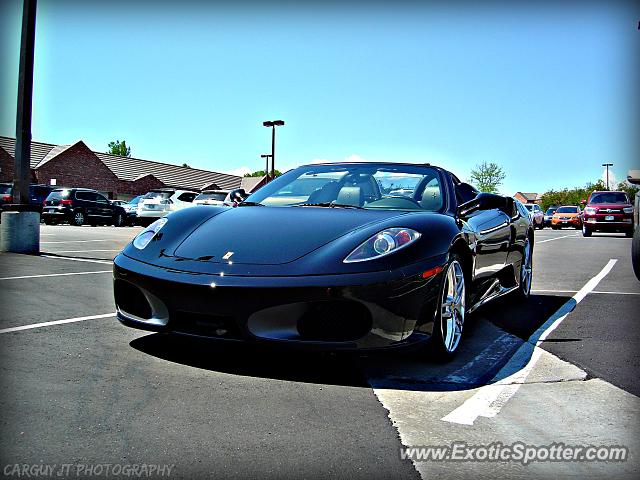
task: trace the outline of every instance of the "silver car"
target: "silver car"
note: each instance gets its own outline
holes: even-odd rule
[[[544,214],[540,206],[536,204],[525,204],[525,206],[529,212],[530,217],[534,227],[535,228],[543,229],[545,225],[544,224]]]

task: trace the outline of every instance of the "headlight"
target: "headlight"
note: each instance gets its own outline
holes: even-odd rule
[[[141,250],[145,248],[157,234],[167,221],[167,218],[161,218],[154,222],[150,225],[133,240],[133,246]]]
[[[420,238],[421,234],[414,230],[406,228],[388,228],[373,236],[364,242],[354,250],[344,259],[344,263],[350,263],[366,261],[376,259],[388,255],[408,246]]]
[[[587,207],[584,209],[584,213],[588,215],[595,215],[596,213],[596,209],[592,207]]]
[[[633,207],[626,207],[622,209],[625,214],[629,214],[633,213],[634,209]]]

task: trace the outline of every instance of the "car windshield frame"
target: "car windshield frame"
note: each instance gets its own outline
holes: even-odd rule
[[[556,211],[555,213],[562,214],[580,213],[578,207],[572,206],[565,206],[563,207],[559,207]]]
[[[594,193],[589,200],[588,204],[596,204],[594,205],[603,204],[629,204],[630,200],[625,192],[601,192],[597,193]],[[623,201],[615,200],[610,200],[600,201],[599,199],[602,197],[607,198],[607,196],[612,197],[617,197],[625,199]]]
[[[380,163],[357,162],[359,163],[330,163],[305,165],[287,172],[250,195],[245,201],[269,207],[287,207],[350,208],[372,210],[389,210],[423,212],[443,212],[448,206],[446,182],[445,177],[438,168],[422,164]],[[341,201],[340,194],[344,187],[360,187],[355,191],[363,200]],[[313,178],[326,180],[317,182],[313,189],[302,188],[303,183],[310,183]],[[388,194],[392,191],[412,193],[410,195],[402,195]]]
[[[194,199],[194,202],[198,200],[210,200],[219,201],[223,202],[226,198],[228,194],[223,192],[211,192],[207,193],[201,193],[197,195]]]
[[[169,199],[171,196],[175,194],[175,192],[165,191],[150,191],[143,196],[143,199],[152,199],[159,198],[163,200]]]
[[[58,199],[65,199],[69,197],[71,190],[67,189],[55,189],[50,192],[49,193],[46,198],[46,201]]]

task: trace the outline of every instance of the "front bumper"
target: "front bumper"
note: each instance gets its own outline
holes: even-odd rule
[[[307,348],[336,349],[376,349],[410,345],[424,341],[430,337],[442,274],[426,279],[404,270],[376,272],[363,274],[327,275],[299,277],[244,277],[194,274],[174,271],[140,262],[121,254],[114,261],[114,287],[118,319],[127,326],[151,331],[175,333],[221,340],[270,343]],[[414,270],[422,271],[425,266],[419,265]]]
[[[617,215],[613,216],[613,220],[605,220],[606,216],[604,215],[598,215],[594,216],[585,216],[584,222],[586,227],[594,231],[608,231],[612,232],[621,231],[633,231],[634,227],[631,216],[625,217]]]
[[[562,227],[572,226],[573,227],[577,227],[581,226],[581,221],[579,217],[574,217],[570,218],[564,219],[553,218],[551,221],[551,226]]]

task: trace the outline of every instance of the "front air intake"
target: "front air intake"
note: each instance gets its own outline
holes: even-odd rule
[[[351,301],[336,301],[313,302],[298,320],[297,327],[301,340],[338,342],[355,341],[360,339],[370,332],[372,325],[371,315],[366,307],[359,303]]]
[[[114,283],[114,294],[117,307],[122,311],[130,315],[144,319],[151,319],[153,314],[151,306],[142,291],[134,285],[125,281],[117,279]]]

